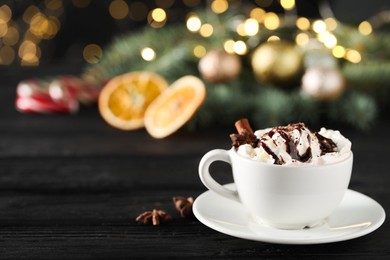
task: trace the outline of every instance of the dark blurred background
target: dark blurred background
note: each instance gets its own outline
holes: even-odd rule
[[[113,38],[129,32],[143,26],[148,26],[148,16],[152,10],[159,7],[164,9],[167,14],[166,24],[173,23],[183,23],[188,13],[195,9],[203,7],[211,1],[191,0],[152,0],[148,1],[126,0],[34,0],[3,0],[0,4],[2,8],[0,12],[0,34],[3,38],[0,44],[0,63],[4,66],[33,66],[61,61],[62,62],[83,63],[87,60],[83,55],[84,48],[90,44],[96,44],[102,49],[111,42]],[[343,22],[357,24],[366,19],[389,7],[389,1],[383,0],[360,1],[349,0],[327,1],[336,18]],[[319,6],[325,1],[315,0],[300,0],[295,2],[298,16],[313,18],[320,17]],[[257,0],[249,2],[268,11],[279,13],[284,12],[278,0]],[[233,0],[231,5],[238,5],[241,0]],[[33,45],[24,44],[28,39]],[[31,51],[23,50],[24,47]]]
[[[369,129],[378,116],[388,115],[390,95],[389,82],[390,68],[389,27],[390,21],[389,0],[349,0],[228,0],[78,0],[1,0],[0,5],[0,85],[10,86],[8,90],[13,99],[7,99],[6,110],[16,112],[14,98],[26,98],[26,102],[43,102],[35,110],[51,113],[53,109],[46,107],[50,104],[57,110],[58,102],[52,96],[47,78],[52,76],[50,84],[55,83],[65,74],[80,77],[84,81],[77,86],[78,91],[84,91],[84,85],[92,82],[95,87],[102,88],[108,79],[126,72],[140,70],[157,72],[171,82],[183,75],[197,75],[205,79],[208,89],[208,97],[198,113],[200,119],[194,125],[213,125],[215,120],[220,119],[229,124],[236,118],[257,111],[262,111],[259,125],[268,126],[299,120],[322,124],[327,121],[350,125],[364,130]],[[278,52],[258,58],[251,57],[252,52],[274,37],[278,38],[276,31],[306,50],[305,58],[305,72],[299,62],[295,64],[294,79],[277,75],[282,71],[287,72],[292,62],[276,66],[268,66],[264,75],[252,71],[250,61],[258,60],[260,64],[269,64],[283,56]],[[229,71],[232,82],[218,82],[217,78],[209,79],[199,68],[201,59],[206,59],[218,42],[219,47],[231,40],[244,45],[241,50],[223,48],[227,52],[242,55],[243,66],[238,62],[234,65],[239,72],[242,67],[242,73],[234,75]],[[223,20],[223,34],[229,30],[233,31],[234,37],[217,38],[218,33],[203,36],[201,30],[191,31],[187,23],[191,13],[213,16],[229,13],[234,19]],[[258,30],[253,34],[240,34],[239,25],[244,25],[250,16],[255,22]],[[26,79],[38,80],[27,86],[31,89],[27,98],[15,89]],[[328,72],[313,65],[326,65],[330,62],[333,66],[331,70],[333,80],[324,81]],[[225,112],[220,116],[217,111],[239,101],[227,117]],[[265,22],[269,13],[276,19],[276,27],[270,29]],[[310,72],[309,67],[314,73],[310,82],[304,84],[297,80]],[[180,49],[178,42],[182,40],[184,31],[187,35],[186,50]],[[144,49],[154,52],[155,57],[144,57]],[[323,54],[309,51],[321,45]],[[334,91],[324,103],[324,91]],[[322,32],[314,28],[316,22],[325,27]],[[245,88],[253,85],[250,91],[256,92],[257,99]],[[281,81],[289,82],[291,89],[282,86]],[[267,73],[276,73],[273,78],[265,79]],[[311,97],[309,101],[301,94],[305,91]],[[96,93],[90,95],[90,99],[97,101]],[[256,17],[251,13],[255,10],[262,14]],[[328,21],[335,25],[333,29],[327,27]],[[24,112],[31,112],[28,108],[18,108]],[[44,102],[40,100],[43,91],[45,96]],[[284,45],[283,50],[288,52],[289,47]],[[183,55],[178,58],[176,54],[181,51]],[[218,70],[225,68],[210,65]],[[238,24],[228,24],[235,19]],[[171,28],[181,29],[174,33]],[[307,92],[312,88],[317,88],[311,93]],[[210,111],[216,112],[210,118]],[[201,52],[195,53],[197,46]],[[260,78],[256,84],[254,77]]]

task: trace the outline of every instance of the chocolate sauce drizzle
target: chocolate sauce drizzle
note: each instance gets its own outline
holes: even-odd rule
[[[315,136],[318,138],[320,146],[321,154],[321,155],[325,155],[324,154],[337,151],[337,146],[332,140],[321,135],[317,132],[314,132]]]
[[[262,146],[265,151],[272,156],[275,161],[275,164],[282,164],[285,162],[277,156],[266,144],[265,142],[261,141],[260,141],[259,145]]]
[[[276,132],[284,139],[286,146],[286,152],[290,155],[292,159],[297,161],[304,162],[308,161],[312,156],[310,145],[303,154],[299,154],[299,152],[297,148],[299,144],[299,139],[293,141],[292,132],[297,129],[301,135],[303,129],[304,131],[306,126],[302,123],[296,123],[294,124],[290,124],[286,126],[281,126],[272,128],[268,135],[271,139]],[[267,145],[264,141],[261,140],[261,145],[267,153],[269,153],[275,160],[275,164],[284,164],[284,161],[277,156]],[[309,135],[308,139],[309,145],[311,141]]]

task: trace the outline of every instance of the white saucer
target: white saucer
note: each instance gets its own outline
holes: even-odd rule
[[[207,191],[200,195],[195,201],[193,205],[193,211],[198,220],[207,226],[222,233],[236,237],[246,239],[264,242],[284,244],[314,244],[327,243],[347,240],[363,236],[372,232],[381,226],[385,219],[385,212],[382,206],[368,196],[352,190],[347,191],[341,203],[334,213],[326,219],[323,224],[312,228],[299,230],[283,230],[259,224],[253,221],[248,210],[239,203],[223,197],[211,191]],[[236,189],[234,184],[224,185],[230,189]]]

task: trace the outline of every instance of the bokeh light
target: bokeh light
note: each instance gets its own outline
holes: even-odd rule
[[[213,30],[214,30],[212,25],[207,23],[205,24],[203,24],[200,29],[200,35],[203,37],[209,37],[213,34]]]
[[[156,54],[154,50],[152,48],[146,47],[141,50],[141,56],[144,60],[149,61],[151,61],[155,59],[156,58]]]
[[[327,48],[331,49],[337,45],[337,39],[333,34],[329,33],[325,33],[323,37],[323,42],[324,44]]]
[[[115,0],[111,2],[109,6],[109,12],[111,16],[115,19],[119,20],[123,19],[127,16],[129,12],[129,8],[127,3],[125,1],[121,0]]]
[[[198,58],[202,58],[205,54],[206,55],[207,52],[205,47],[201,45],[198,45],[194,47],[193,52],[194,56]]]
[[[296,39],[295,37],[296,44],[300,46],[304,46],[308,44],[309,42],[310,37],[309,36],[307,33],[302,32],[302,33],[297,34]]]
[[[1,20],[6,23],[9,22],[12,16],[12,12],[9,6],[5,4],[0,7],[0,20]]]
[[[15,45],[19,41],[20,35],[19,37],[19,32],[16,27],[11,26],[13,27],[9,27],[7,32],[5,36],[4,34],[3,41],[3,43],[6,45],[11,46]]]
[[[359,32],[363,35],[369,35],[371,34],[373,29],[372,28],[371,24],[369,22],[365,21],[364,21],[360,23],[358,27]]]
[[[55,17],[51,16],[52,17],[48,17],[48,27],[43,37],[45,39],[49,39],[53,38],[57,34],[59,30],[60,24],[59,20]]]
[[[280,20],[277,14],[272,12],[269,12],[265,14],[264,25],[268,30],[275,30],[279,27],[280,23]]]
[[[63,8],[63,2],[60,0],[45,0],[45,7],[50,10],[57,10]]]
[[[250,12],[249,17],[255,19],[260,23],[263,22],[265,16],[265,12],[266,13],[264,9],[260,8],[257,7],[257,8],[252,9]]]
[[[42,38],[39,38],[33,34],[29,29],[28,31],[26,31],[23,37],[23,41],[32,41],[33,43],[38,44],[42,41]]]
[[[268,36],[267,42],[278,41],[282,40],[279,38],[281,37],[275,36],[277,35],[273,35],[269,37]]]
[[[345,48],[342,46],[338,45],[336,46],[332,49],[332,53],[334,57],[339,58],[343,58],[345,56],[346,52]]]
[[[19,45],[18,55],[21,59],[21,65],[24,66],[35,66],[39,64],[39,58],[41,53],[40,50],[39,46],[38,46],[33,42],[29,40],[25,40]]]
[[[353,63],[358,63],[360,62],[362,58],[360,53],[358,51],[351,49],[347,50],[346,51],[345,56],[344,56],[346,60],[347,60]]]
[[[165,10],[161,8],[157,8],[152,11],[151,15],[154,21],[155,21],[159,23],[164,22],[166,20],[167,16],[165,11],[163,11]]]
[[[26,55],[21,61],[21,66],[38,66],[39,64],[39,58],[37,56],[31,55]]]
[[[314,32],[319,33],[324,32],[326,29],[326,25],[324,21],[320,20],[317,20],[313,22],[312,27]]]
[[[30,31],[36,36],[43,38],[44,33],[48,30],[48,22],[46,17],[43,13],[39,12],[31,18],[30,25]]]
[[[310,28],[310,22],[307,18],[303,17],[301,17],[297,19],[296,24],[297,28],[303,31],[309,30]]]
[[[236,31],[238,35],[242,36],[246,36],[245,25],[244,23],[239,23],[236,28]]]
[[[245,42],[241,41],[236,41],[233,48],[235,53],[239,55],[245,55],[247,52],[248,51]]]
[[[229,7],[228,1],[226,0],[213,0],[211,4],[211,7],[212,11],[218,14],[224,13]]]
[[[244,24],[244,28],[246,35],[251,36],[253,36],[257,34],[259,30],[259,25],[256,19],[252,18],[250,18],[246,20]]]
[[[192,32],[196,32],[200,30],[201,26],[201,21],[198,16],[194,15],[191,15],[187,20],[186,25],[188,30]]]
[[[83,50],[83,57],[85,61],[91,64],[95,64],[98,63],[101,58],[102,58],[103,54],[102,48],[99,45],[95,44],[89,44],[85,46]]]
[[[30,22],[30,26],[29,31],[37,37],[43,39],[50,39],[54,37],[57,33],[59,29],[59,24],[60,24],[57,18],[52,16],[50,17],[46,17],[43,13],[39,12],[37,14],[33,16]]]
[[[337,28],[338,24],[336,20],[337,19],[335,19],[331,17],[327,18],[324,21],[326,25],[326,29],[329,31],[333,31]]]
[[[167,16],[165,11],[161,8],[155,8],[148,13],[148,22],[151,27],[155,28],[159,28],[164,26],[167,20]]]
[[[23,20],[26,24],[30,24],[31,20],[36,14],[40,12],[38,7],[34,5],[31,5],[24,11],[23,16]]]
[[[8,25],[5,21],[1,20],[0,21],[0,37],[2,37],[6,35],[8,31]]]
[[[234,53],[234,49],[235,41],[231,39],[229,39],[225,41],[224,44],[224,50],[228,53],[232,54]]]
[[[295,0],[280,0],[280,3],[282,7],[286,10],[291,10],[295,8]]]
[[[29,57],[34,55],[35,57],[37,52],[37,47],[35,43],[29,40],[25,40],[20,44],[18,52],[18,56],[22,59],[24,59],[28,60]]]
[[[223,45],[224,50],[228,53],[233,54],[234,52],[234,42],[235,44],[234,40],[230,39],[229,39],[225,41]]]

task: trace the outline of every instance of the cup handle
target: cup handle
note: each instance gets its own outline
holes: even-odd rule
[[[199,164],[199,170],[198,168],[200,178],[203,184],[209,189],[224,197],[231,199],[235,201],[240,202],[237,191],[230,190],[224,187],[215,180],[210,174],[209,168],[212,163],[216,161],[222,161],[231,164],[231,160],[229,155],[229,151],[221,149],[216,149],[210,151],[203,156]]]

